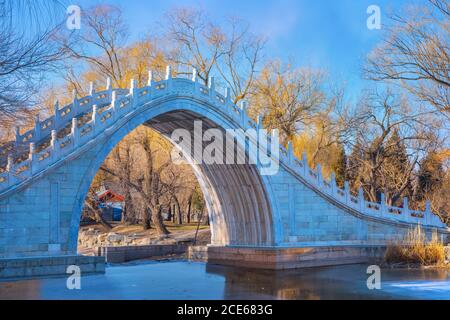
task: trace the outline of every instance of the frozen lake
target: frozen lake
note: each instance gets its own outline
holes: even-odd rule
[[[204,263],[183,261],[153,262],[142,262],[108,266],[104,275],[94,275],[81,277],[81,290],[68,290],[66,284],[66,278],[57,278],[0,282],[0,299],[450,299],[450,272],[446,270],[382,270],[381,277],[382,288],[378,290],[369,290],[366,285],[367,275],[365,265],[354,265],[283,271],[276,271],[247,270],[228,267],[208,265]]]

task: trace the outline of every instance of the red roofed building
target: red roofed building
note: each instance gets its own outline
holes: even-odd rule
[[[125,200],[124,196],[121,195],[116,193],[111,190],[105,189],[106,190],[102,190],[99,192],[97,194],[99,201],[104,203],[108,202],[111,203],[122,202]]]

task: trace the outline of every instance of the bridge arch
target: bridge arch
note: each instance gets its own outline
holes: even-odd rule
[[[84,199],[93,178],[104,160],[117,143],[138,126],[147,125],[169,137],[174,128],[189,128],[193,120],[200,117],[206,125],[205,129],[215,127],[221,130],[258,128],[258,124],[248,117],[245,106],[238,107],[231,102],[229,95],[224,96],[216,91],[213,84],[206,86],[189,79],[172,79],[169,71],[166,79],[137,89],[133,81],[130,89],[113,89],[109,87],[99,92],[91,92],[89,96],[75,99],[72,103],[56,110],[54,115],[42,121],[37,120],[34,128],[22,134],[16,131],[16,139],[0,149],[0,157],[18,149],[16,157],[8,156],[7,165],[0,172],[0,257],[76,254],[79,221]],[[421,224],[429,236],[436,230],[442,237],[449,235],[448,228],[431,211],[429,205],[424,212],[410,209],[406,198],[403,207],[389,207],[385,202],[375,203],[365,200],[362,191],[355,195],[347,185],[341,190],[332,175],[330,179],[323,178],[320,168],[310,168],[305,155],[300,160],[294,156],[292,148],[288,146],[270,154],[279,164],[279,170],[273,175],[261,175],[261,165],[193,165],[207,199],[212,228],[212,242],[218,245],[212,247],[213,260],[223,262],[232,256],[246,265],[252,260],[255,267],[266,264],[268,249],[272,250],[273,267],[294,267],[301,264],[296,258],[306,252],[305,247],[351,246],[357,255],[367,253],[358,251],[361,246],[384,246],[388,242],[402,237],[411,227]],[[91,113],[89,121],[80,124],[78,120]],[[57,134],[71,125],[71,130],[62,137]],[[222,248],[226,247],[228,253],[222,256]],[[277,254],[285,255],[285,262]],[[255,255],[263,260],[256,262]],[[243,251],[252,255],[249,259]],[[333,255],[331,251],[323,255]]]
[[[272,246],[276,243],[277,231],[274,225],[274,214],[277,209],[272,207],[270,199],[269,180],[259,172],[255,164],[193,164],[192,167],[204,194],[211,225],[212,245]],[[181,97],[174,96],[160,101],[152,101],[138,107],[138,111],[122,125],[109,132],[87,167],[83,179],[76,192],[76,202],[73,209],[70,231],[69,247],[72,252],[76,248],[79,223],[83,204],[90,185],[101,165],[112,150],[123,138],[140,125],[144,125],[156,130],[170,140],[170,136],[173,129],[182,128],[192,132],[193,120],[202,120],[204,130],[217,127],[221,130],[234,129],[239,129],[239,125],[231,118],[213,108],[206,102],[190,97]],[[238,139],[238,148],[246,148],[240,144]]]

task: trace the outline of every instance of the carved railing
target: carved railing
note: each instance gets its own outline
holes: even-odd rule
[[[385,199],[385,195],[381,194],[381,202],[372,202],[365,200],[362,188],[358,189],[358,194],[352,194],[349,186],[349,182],[345,180],[343,189],[339,188],[336,182],[334,172],[329,180],[323,178],[321,174],[321,168],[319,164],[315,171],[309,167],[306,154],[303,154],[301,160],[295,159],[292,162],[293,155],[287,157],[288,162],[301,177],[314,186],[322,192],[330,196],[335,200],[367,216],[382,218],[412,224],[419,224],[443,228],[447,228],[446,224],[443,223],[438,216],[431,212],[430,202],[426,201],[426,211],[411,210],[409,207],[408,197],[403,199],[403,207],[387,206]],[[291,145],[289,143],[288,148],[288,153],[293,154]]]
[[[154,82],[150,71],[147,86],[138,89],[135,81],[131,80],[130,89],[113,89],[108,78],[105,91],[95,92],[92,82],[88,96],[79,98],[73,93],[73,102],[61,108],[55,102],[54,115],[42,121],[37,116],[34,129],[21,134],[17,127],[15,141],[4,145],[0,151],[0,155],[7,156],[7,163],[0,171],[0,195],[31,178],[38,173],[43,172],[59,160],[74,152],[128,114],[138,111],[141,106],[150,101],[170,94],[177,93],[195,96],[209,100],[211,107],[218,108],[245,130],[252,128],[256,129],[262,127],[261,116],[256,123],[247,114],[248,105],[244,100],[239,107],[231,102],[230,88],[223,95],[215,90],[214,77],[210,79],[208,87],[198,82],[196,71],[193,71],[192,79],[172,78],[171,68],[167,67],[165,80]],[[368,216],[414,224],[419,224],[442,228],[446,228],[437,215],[432,214],[428,200],[424,212],[409,209],[408,199],[404,199],[402,208],[387,206],[382,193],[380,203],[365,201],[362,189],[355,195],[351,193],[348,181],[345,181],[343,190],[337,186],[334,173],[329,181],[323,178],[320,164],[315,170],[309,167],[305,153],[300,160],[294,156],[291,142],[287,149],[281,146],[278,160],[315,188],[343,205]],[[28,144],[27,152],[13,155],[14,148]],[[269,144],[272,138],[269,132],[266,137]]]

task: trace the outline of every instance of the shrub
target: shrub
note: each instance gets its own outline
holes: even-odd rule
[[[387,263],[408,263],[424,265],[424,266],[445,264],[445,247],[439,240],[436,232],[433,232],[431,241],[427,241],[426,236],[419,225],[414,230],[409,230],[403,240],[390,243],[386,250],[384,258]]]

